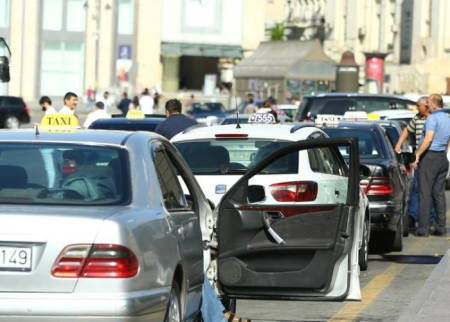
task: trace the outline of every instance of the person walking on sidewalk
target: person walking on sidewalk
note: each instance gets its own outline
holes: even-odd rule
[[[446,177],[449,167],[449,162],[447,158],[447,151],[449,147],[450,137],[450,119],[447,114],[443,111],[443,100],[441,95],[437,94],[431,94],[426,101],[431,114],[427,119],[425,123],[419,147],[416,153],[416,159],[412,167],[417,168],[417,165],[420,161],[419,182],[419,223],[416,236],[425,237],[429,236],[429,214],[432,198],[434,201],[436,214],[435,227],[433,234],[437,236],[446,236],[446,206],[445,191]]]
[[[408,137],[410,133],[414,135],[416,144],[414,150],[417,150],[421,137],[423,131],[423,127],[427,118],[430,114],[427,104],[427,96],[423,96],[418,99],[416,104],[418,112],[403,130],[396,144],[395,149],[396,153],[401,153],[402,149],[401,145]],[[415,229],[418,221],[419,201],[419,188],[418,183],[419,167],[415,171],[413,179],[413,183],[408,206],[409,228]],[[430,213],[430,221],[433,222],[435,217],[434,201],[433,203],[432,201]]]

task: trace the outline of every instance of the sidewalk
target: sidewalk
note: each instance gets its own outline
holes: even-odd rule
[[[448,250],[427,280],[421,290],[417,294],[398,320],[398,322],[441,321],[450,321],[450,307],[449,303],[450,293],[450,250]]]

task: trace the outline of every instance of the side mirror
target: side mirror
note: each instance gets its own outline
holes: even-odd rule
[[[370,176],[371,172],[370,168],[368,166],[361,164],[360,163],[360,168],[359,175],[360,173],[360,178],[364,178]]]
[[[262,201],[265,199],[265,191],[263,187],[264,186],[255,185],[252,185],[248,186],[248,201],[251,203]]]
[[[415,162],[416,158],[415,154],[411,152],[403,152],[402,154],[404,162],[407,164]]]
[[[3,37],[2,39],[0,36],[0,82],[8,82],[10,81],[9,62],[10,58],[3,54],[7,52],[6,51],[9,53],[9,57],[11,56],[11,53],[9,48],[6,42]]]

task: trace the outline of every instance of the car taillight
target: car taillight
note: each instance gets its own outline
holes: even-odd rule
[[[28,113],[30,109],[28,105],[25,105],[24,110]]]
[[[93,245],[72,245],[65,248],[58,257],[52,268],[52,276],[56,277],[77,278],[126,278],[135,276],[138,273],[139,265],[137,258],[133,252],[126,247],[118,245],[104,244],[95,244]]]
[[[298,182],[289,182],[273,184],[269,186],[269,190],[274,199],[280,202],[294,202],[313,201],[317,198],[318,187],[317,183],[313,181],[300,181]]]
[[[73,173],[77,170],[76,169],[77,164],[75,160],[71,159],[65,159],[63,160],[62,173],[67,174]]]
[[[406,165],[405,163],[405,168],[408,174],[410,174],[412,171],[411,165],[408,163]]]
[[[372,177],[370,181],[365,187],[365,191],[366,195],[377,195],[392,194],[394,190],[393,185],[390,179],[385,177]],[[363,186],[362,184],[359,185]]]

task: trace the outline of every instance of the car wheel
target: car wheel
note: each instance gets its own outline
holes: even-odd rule
[[[363,231],[363,235],[362,242],[361,246],[359,250],[359,262],[360,270],[365,272],[368,268],[368,255],[369,235],[369,224],[368,219],[364,221]]]
[[[180,289],[177,283],[174,281],[171,289],[166,316],[164,321],[167,322],[181,322],[181,316],[180,295]]]
[[[4,128],[11,129],[18,129],[20,125],[20,121],[19,120],[16,116],[12,115],[7,115],[4,122]]]
[[[401,217],[399,221],[399,223],[397,227],[397,232],[396,230],[395,234],[394,242],[392,246],[392,251],[402,251],[403,247],[403,226],[404,228],[403,222],[403,218]]]

